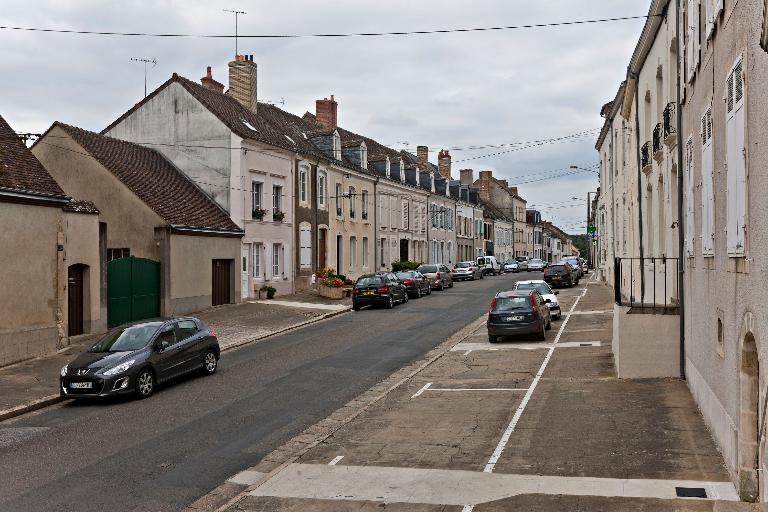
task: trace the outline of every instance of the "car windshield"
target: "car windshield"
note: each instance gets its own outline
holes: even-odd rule
[[[378,285],[382,283],[382,278],[378,277],[362,277],[357,281],[356,286],[363,286]]]
[[[472,263],[468,262],[460,262],[456,264],[456,268],[468,268],[472,266]]]
[[[421,266],[416,270],[422,273],[434,273],[438,272],[437,266],[433,265],[423,265]]]
[[[161,322],[152,322],[138,325],[119,328],[108,333],[89,349],[89,352],[120,352],[137,350],[146,346],[152,337],[163,323]]]
[[[536,290],[540,293],[544,295],[549,294],[553,294],[550,288],[547,284],[542,282],[543,283],[517,283],[515,290]]]
[[[524,257],[519,257],[515,259],[519,262],[525,262],[526,260],[526,258]]]
[[[415,277],[415,272],[400,272],[396,274],[398,278],[402,280],[407,279],[411,279]]]
[[[493,312],[501,312],[519,309],[526,309],[530,307],[530,299],[527,297],[497,297],[494,307]]]
[[[530,263],[538,264],[542,264],[543,262],[543,260],[537,259],[534,259],[530,260]]]
[[[564,266],[562,265],[552,265],[547,269],[551,272],[563,272],[564,270]]]

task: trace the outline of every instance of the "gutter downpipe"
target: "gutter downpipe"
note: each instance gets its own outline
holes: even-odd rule
[[[642,209],[642,171],[640,153],[640,134],[639,111],[639,76],[632,73],[631,68],[628,70],[629,78],[635,81],[635,127],[636,149],[637,176],[638,221],[639,246],[640,258],[641,301],[644,301],[645,284],[644,269],[644,255]]]
[[[683,169],[682,128],[683,124],[681,106],[681,73],[680,28],[680,0],[676,0],[676,37],[677,43],[676,56],[677,74],[676,107],[678,178],[678,195],[677,199],[678,219],[678,297],[680,318],[679,323],[679,333],[680,375],[681,379],[686,380],[685,357],[685,312],[684,289],[684,251],[685,223],[683,223]]]
[[[378,224],[379,222],[377,213],[379,208],[378,200],[380,200],[379,195],[377,190],[380,177],[377,176],[374,182],[374,209],[373,213],[374,221],[374,244],[373,242],[374,250],[374,273],[378,272],[380,267],[378,259],[379,255],[379,245],[380,239],[378,230],[379,228]]]

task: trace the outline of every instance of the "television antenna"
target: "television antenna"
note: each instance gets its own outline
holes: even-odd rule
[[[248,14],[244,11],[240,11],[227,9],[222,9],[222,11],[227,12],[234,14],[235,18],[235,55],[238,55],[238,15],[243,14]]]
[[[144,96],[146,99],[147,93],[147,64],[152,64],[153,69],[156,66],[157,62],[156,58],[147,59],[145,58],[135,58],[131,57],[131,61],[144,63]]]

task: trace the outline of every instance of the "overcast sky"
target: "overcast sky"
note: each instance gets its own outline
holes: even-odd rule
[[[259,101],[285,102],[284,109],[299,115],[314,110],[314,100],[334,93],[339,105],[339,125],[399,149],[423,144],[433,148],[512,143],[558,137],[601,127],[600,106],[614,97],[643,25],[643,19],[586,25],[486,32],[355,38],[239,39],[239,53],[253,54],[259,69]],[[0,1],[0,25],[100,31],[210,34],[234,33],[234,18],[222,8],[248,11],[238,19],[240,34],[305,34],[425,30],[530,24],[645,15],[649,2],[622,0],[419,0],[249,1],[137,0],[114,2],[90,0]],[[174,72],[194,80],[203,76],[207,65],[213,66],[214,77],[227,85],[227,63],[235,53],[233,39],[163,38],[53,34],[0,30],[0,114],[18,131],[42,133],[56,119],[98,132],[143,97],[143,67],[129,58],[157,58],[157,66],[149,70],[148,87],[151,92]],[[598,186],[597,174],[587,173],[523,184],[546,176],[539,173],[595,164],[599,160],[594,149],[596,134],[574,142],[545,145],[493,156],[484,156],[504,149],[453,150],[455,178],[460,167],[494,171],[494,176],[519,185],[521,195],[568,232],[582,232],[586,214],[586,194]],[[577,206],[571,197],[583,199]]]

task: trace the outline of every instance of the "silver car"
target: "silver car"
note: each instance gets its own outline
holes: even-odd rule
[[[418,267],[417,271],[423,275],[430,281],[430,285],[432,289],[442,290],[453,287],[453,280],[451,271],[446,265],[440,264],[426,264]]]
[[[464,261],[456,264],[452,271],[452,277],[454,281],[463,280],[468,280],[483,279],[482,269],[473,261]]]
[[[531,259],[528,263],[528,270],[533,271],[543,271],[546,265],[544,261],[540,259]]]
[[[511,261],[507,261],[504,265],[504,272],[509,273],[509,272],[513,272],[514,273],[519,271],[519,266],[518,262],[514,260],[509,260]]]

